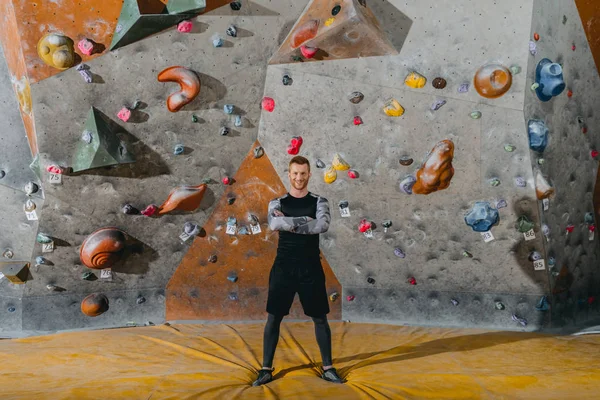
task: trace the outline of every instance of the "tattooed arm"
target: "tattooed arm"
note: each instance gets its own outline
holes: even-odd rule
[[[303,216],[303,217],[285,217],[281,211],[281,206],[280,199],[278,198],[270,201],[268,208],[268,220],[269,228],[274,231],[283,231],[294,232],[296,228],[312,220],[310,217]]]
[[[319,196],[317,202],[316,220],[311,220],[296,227],[293,231],[294,233],[301,234],[309,235],[325,233],[329,228],[331,218],[329,206],[327,199]]]

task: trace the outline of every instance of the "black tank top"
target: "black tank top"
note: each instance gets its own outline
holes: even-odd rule
[[[301,261],[318,260],[320,252],[319,247],[319,234],[310,235],[296,234],[292,232],[283,231],[279,231],[279,240],[277,252],[277,261]],[[316,218],[317,204],[318,197],[310,193],[301,198],[296,198],[288,194],[288,195],[281,199],[281,210],[285,216],[294,217],[308,216],[314,219]]]

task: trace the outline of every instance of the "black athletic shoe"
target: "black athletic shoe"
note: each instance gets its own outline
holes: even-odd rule
[[[257,379],[253,382],[252,386],[256,387],[270,382],[273,380],[272,370],[268,370],[262,369],[259,372]]]
[[[335,368],[331,368],[327,370],[322,374],[322,379],[334,383],[343,383],[343,381],[339,376]]]

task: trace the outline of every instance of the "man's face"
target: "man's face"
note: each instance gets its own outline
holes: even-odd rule
[[[302,190],[306,188],[308,184],[311,174],[309,171],[309,166],[305,164],[303,165],[293,163],[290,167],[288,174],[290,181],[291,186],[297,190]]]

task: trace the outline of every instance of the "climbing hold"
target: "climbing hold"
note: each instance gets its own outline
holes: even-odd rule
[[[118,112],[117,117],[124,122],[128,122],[128,121],[131,117],[132,114],[130,109],[126,107],[124,107]]]
[[[455,299],[451,299],[451,303],[455,306],[458,306],[459,304],[459,302]]]
[[[184,67],[178,66],[172,66],[160,72],[157,78],[159,82],[177,82],[180,86],[180,90],[171,94],[167,99],[167,107],[170,112],[177,112],[186,105],[193,101],[200,92],[201,84],[198,74],[196,72]]]
[[[5,249],[5,250],[2,255],[4,258],[11,259],[14,257],[14,252],[10,249]]]
[[[233,114],[235,108],[233,104],[225,104],[223,108],[225,114]]]
[[[83,242],[80,249],[80,259],[83,264],[92,269],[104,269],[110,267],[122,258],[125,247],[126,237],[124,232],[116,228],[110,227],[99,229],[90,234]]]
[[[196,186],[182,186],[174,188],[170,193],[167,199],[159,208],[158,215],[163,215],[173,211],[189,211],[187,212],[195,211],[200,205],[206,191],[207,185],[205,184],[201,184]]]
[[[197,123],[199,122],[199,118],[194,114],[193,113],[191,119],[193,123]]]
[[[224,42],[222,37],[217,33],[216,33],[211,36],[211,40],[214,48],[218,48],[223,47]]]
[[[436,191],[447,189],[454,174],[454,169],[452,164],[454,149],[454,143],[450,140],[444,140],[437,143],[433,148],[419,170],[416,173],[416,180],[412,188],[412,192],[416,194],[429,194]]]
[[[367,279],[367,283],[371,284],[375,284],[375,279],[371,277],[368,277]]]
[[[498,301],[496,302],[495,303],[495,308],[499,310],[504,310],[505,308],[504,304]]]
[[[590,154],[592,158],[596,158],[600,153],[596,150],[591,150]]]
[[[48,264],[47,259],[41,256],[37,256],[35,260],[35,264],[38,265],[44,265]]]
[[[81,311],[86,315],[91,317],[95,317],[101,315],[109,309],[109,301],[107,297],[103,294],[98,293],[94,293],[84,298],[81,304]]]
[[[524,233],[528,232],[529,231],[534,228],[535,224],[531,221],[527,218],[529,217],[523,215],[519,217],[516,224],[516,228],[519,232]]]
[[[416,72],[411,72],[405,79],[405,85],[415,89],[422,88],[425,86],[426,82],[427,81],[425,77]]]
[[[254,158],[256,159],[262,157],[264,154],[264,149],[261,147],[263,146],[258,146],[253,149]]]
[[[568,234],[573,232],[575,227],[574,225],[570,224],[568,225],[567,225],[565,229],[566,231],[566,235],[568,235]]]
[[[303,140],[301,136],[293,136],[287,149],[288,154],[292,155],[296,155],[298,154],[303,143]]]
[[[222,183],[225,185],[230,185],[232,182],[231,178],[230,178],[227,176],[226,176],[222,178]]]
[[[576,46],[574,43],[572,46],[572,51],[575,51],[576,50]]]
[[[359,173],[357,171],[350,169],[347,173],[349,177],[349,178],[353,179],[357,179],[359,177]]]
[[[247,220],[251,225],[255,225],[259,224],[259,220],[257,216],[249,213],[247,219]]]
[[[217,259],[217,256],[213,254],[214,255],[209,256],[208,261],[208,262],[212,263],[216,263]]]
[[[529,255],[528,259],[532,262],[537,261],[542,259],[542,254],[537,251],[532,251]]]
[[[438,99],[434,101],[434,102],[431,106],[431,110],[434,111],[435,111],[439,110],[442,106],[446,104],[446,100],[442,100]]]
[[[293,84],[293,80],[290,75],[286,74],[284,75],[283,76],[282,81],[283,85],[287,86],[291,86]]]
[[[158,211],[158,207],[156,205],[152,204],[150,205],[148,205],[145,209],[141,211],[141,214],[148,217],[152,216]]]
[[[83,78],[86,83],[91,83],[93,82],[93,78],[92,74],[89,70],[89,66],[85,64],[79,64],[76,68],[76,69],[80,74]]]
[[[408,176],[401,180],[399,185],[400,191],[406,194],[410,195],[413,193],[412,190],[413,187],[416,182],[416,178],[415,177],[411,175],[412,176]]]
[[[339,201],[338,206],[340,209],[344,209],[349,207],[349,202],[346,200],[341,200],[343,201]]]
[[[365,219],[362,219],[359,224],[359,226],[358,228],[361,233],[365,233],[366,232],[372,228],[372,223],[369,221]]]
[[[469,87],[470,87],[469,83],[463,83],[461,84],[460,84],[457,90],[460,93],[467,93],[469,91]]]
[[[238,278],[236,273],[235,272],[231,272],[227,277],[228,280],[233,283],[237,282]]]
[[[329,295],[329,297],[330,301],[334,302],[339,298],[339,294],[337,292],[333,292],[333,293]]]
[[[90,280],[94,278],[96,276],[93,273],[88,271],[89,272],[84,272],[81,277],[82,280]]]
[[[525,187],[527,186],[527,182],[524,178],[519,176],[515,178],[515,185],[519,187]]]
[[[316,167],[320,169],[325,168],[326,165],[325,164],[322,160],[318,159],[317,158],[315,165],[316,163]]]
[[[530,88],[532,91],[536,91],[539,88],[540,84],[538,83],[533,83]]]
[[[185,150],[185,146],[181,144],[178,144],[174,146],[173,154],[175,155],[179,155],[183,154]]]
[[[36,240],[38,243],[45,244],[51,243],[53,241],[51,237],[43,233],[38,233],[36,237]]]
[[[473,119],[480,119],[482,115],[483,114],[479,111],[474,111],[470,113],[470,117]]]
[[[63,174],[63,169],[55,165],[51,165],[46,168],[47,172],[55,174]]]
[[[512,74],[512,75],[516,75],[520,73],[522,69],[521,68],[520,66],[516,65],[512,65],[511,67],[510,65],[510,70]]]
[[[542,224],[541,229],[542,233],[545,237],[547,241],[550,241],[549,234],[550,236],[550,229],[548,225],[546,224]]]
[[[146,301],[145,297],[144,297],[140,295],[139,295],[136,300],[136,304],[140,305],[146,302]]]
[[[540,36],[536,31],[533,36],[533,37],[535,41],[539,41],[540,37]]]
[[[4,170],[0,170],[0,179],[4,178],[6,176],[6,172]]]
[[[464,250],[462,254],[464,256],[462,257],[469,258],[473,258],[473,255],[469,252],[465,250]]]
[[[227,201],[228,205],[233,205],[236,199],[236,198],[232,193],[228,194]],[[241,234],[242,229],[245,229],[245,227],[243,227],[239,229]]]
[[[563,15],[562,21],[563,25],[566,24],[567,20],[567,19],[566,15]]]
[[[412,277],[408,279],[408,283],[411,285],[417,285],[417,282],[415,278],[413,277]]]
[[[539,158],[537,161],[538,165],[543,165],[545,161],[545,159],[543,158]]]
[[[81,140],[83,141],[87,144],[91,144],[91,143],[93,139],[93,135],[91,131],[87,130],[86,130],[82,133]]]
[[[92,55],[94,51],[95,45],[94,47],[94,42],[86,38],[82,39],[78,42],[78,48],[81,52],[82,53],[88,56]]]
[[[237,293],[230,293],[228,296],[228,298],[232,301],[237,301],[239,299]]]
[[[404,157],[400,158],[399,163],[403,166],[410,166],[414,161],[413,159],[407,156],[402,156]]]
[[[587,212],[584,216],[584,223],[588,224],[592,224],[594,221],[594,214],[591,212]]]
[[[500,64],[495,63],[491,63],[481,67],[476,73],[474,79],[474,86],[480,96],[487,98],[498,98],[507,92],[510,88],[512,84],[512,74],[507,68]]]
[[[240,10],[242,6],[241,2],[237,1],[234,1],[230,3],[230,8],[235,11],[239,11]]]
[[[238,31],[237,32],[237,28],[235,25],[231,25],[227,28],[226,33],[227,35],[231,37],[237,37]]]
[[[437,89],[441,89],[445,88],[447,84],[446,80],[440,77],[436,77],[432,82],[432,86]]]
[[[344,171],[350,169],[350,165],[337,153],[336,153],[333,159],[332,164],[333,168],[338,171]]]
[[[512,315],[512,320],[516,322],[517,322],[523,326],[527,326],[527,320],[524,318],[519,317],[515,314]]]
[[[275,102],[273,98],[268,97],[264,97],[261,104],[263,109],[268,112],[273,112],[273,111],[275,107]]]
[[[334,182],[337,178],[337,173],[334,167],[332,166],[331,166],[324,171],[324,179],[325,183],[330,184]]]
[[[496,209],[499,209],[507,207],[508,205],[505,199],[499,199],[496,203]]]
[[[30,199],[28,199],[25,203],[23,208],[25,212],[30,212],[36,209],[36,204]]]
[[[54,291],[58,291],[59,289],[59,287],[55,285],[51,284],[47,284],[49,285],[46,285],[47,290]]]
[[[332,15],[334,16],[338,15],[341,10],[341,6],[339,4],[335,6],[334,7],[331,12]]]
[[[543,153],[548,143],[548,138],[549,130],[545,124],[545,122],[541,120],[529,120],[528,125],[528,132],[530,149],[539,153]]]
[[[239,127],[243,127],[243,120],[241,116],[242,115],[235,115],[234,120],[234,126]]]
[[[32,182],[28,182],[25,186],[24,189],[25,193],[29,196],[38,192],[39,191],[39,187],[36,183]]]
[[[538,64],[536,71],[535,82],[540,85],[535,91],[539,99],[543,102],[549,101],[553,96],[557,96],[564,90],[566,86],[563,79],[563,71],[561,65],[557,63],[553,63],[550,59],[544,58]]]
[[[220,132],[219,132],[221,136],[226,136],[230,133],[230,129],[227,127],[223,126],[222,128],[221,126]]]
[[[305,45],[302,45],[300,48],[301,53],[304,57],[308,59],[312,59],[315,56],[319,49],[314,47],[310,47]]]
[[[567,96],[568,98],[572,98],[573,94],[572,90],[568,90],[567,92]]]
[[[346,298],[346,300],[350,302],[355,300],[355,296],[353,295],[348,295]]]
[[[395,248],[394,251],[395,256],[399,257],[400,258],[405,258],[406,256],[403,250],[399,248]]]
[[[536,195],[538,200],[541,200],[549,198],[553,196],[555,191],[550,185],[544,177],[539,169],[536,169],[535,175],[535,179]]]
[[[497,210],[491,207],[488,202],[476,202],[464,219],[466,224],[472,228],[476,232],[486,232],[490,230],[492,226],[499,222],[499,215]]]
[[[73,66],[75,62],[74,41],[68,37],[59,34],[49,33],[42,37],[37,44],[37,51],[39,56],[45,64],[58,69],[65,70]]]
[[[549,310],[549,306],[547,296],[542,296],[539,301],[535,308],[536,308],[537,311],[545,311]]]
[[[124,214],[131,215],[135,215],[140,214],[140,211],[136,208],[131,205],[132,204],[127,203],[122,207],[122,211]]]
[[[363,123],[363,121],[361,117],[359,116],[355,116],[353,119],[353,123],[355,126],[362,125]]]
[[[192,31],[193,27],[193,22],[190,20],[186,20],[179,22],[177,25],[177,30],[181,33],[189,33]]]
[[[299,47],[304,43],[316,37],[318,31],[319,25],[319,19],[313,19],[307,21],[296,29],[293,34],[291,40],[291,47],[295,49]]]
[[[535,42],[533,41],[529,41],[529,51],[532,56],[535,56],[537,53],[537,46]]]
[[[185,222],[184,227],[184,231],[187,235],[192,236],[196,236],[199,232],[200,234],[200,229],[199,225],[193,222]]]
[[[384,110],[385,114],[391,117],[399,117],[403,115],[405,111],[398,101],[392,98],[387,101],[384,106]]]
[[[504,150],[508,152],[514,152],[516,148],[514,145],[509,144],[505,144],[504,146]]]
[[[364,95],[360,92],[357,91],[353,92],[349,95],[349,101],[354,104],[358,104],[359,103],[364,99]]]
[[[227,221],[227,225],[230,226],[235,226],[237,223],[237,219],[234,217],[228,217]]]

